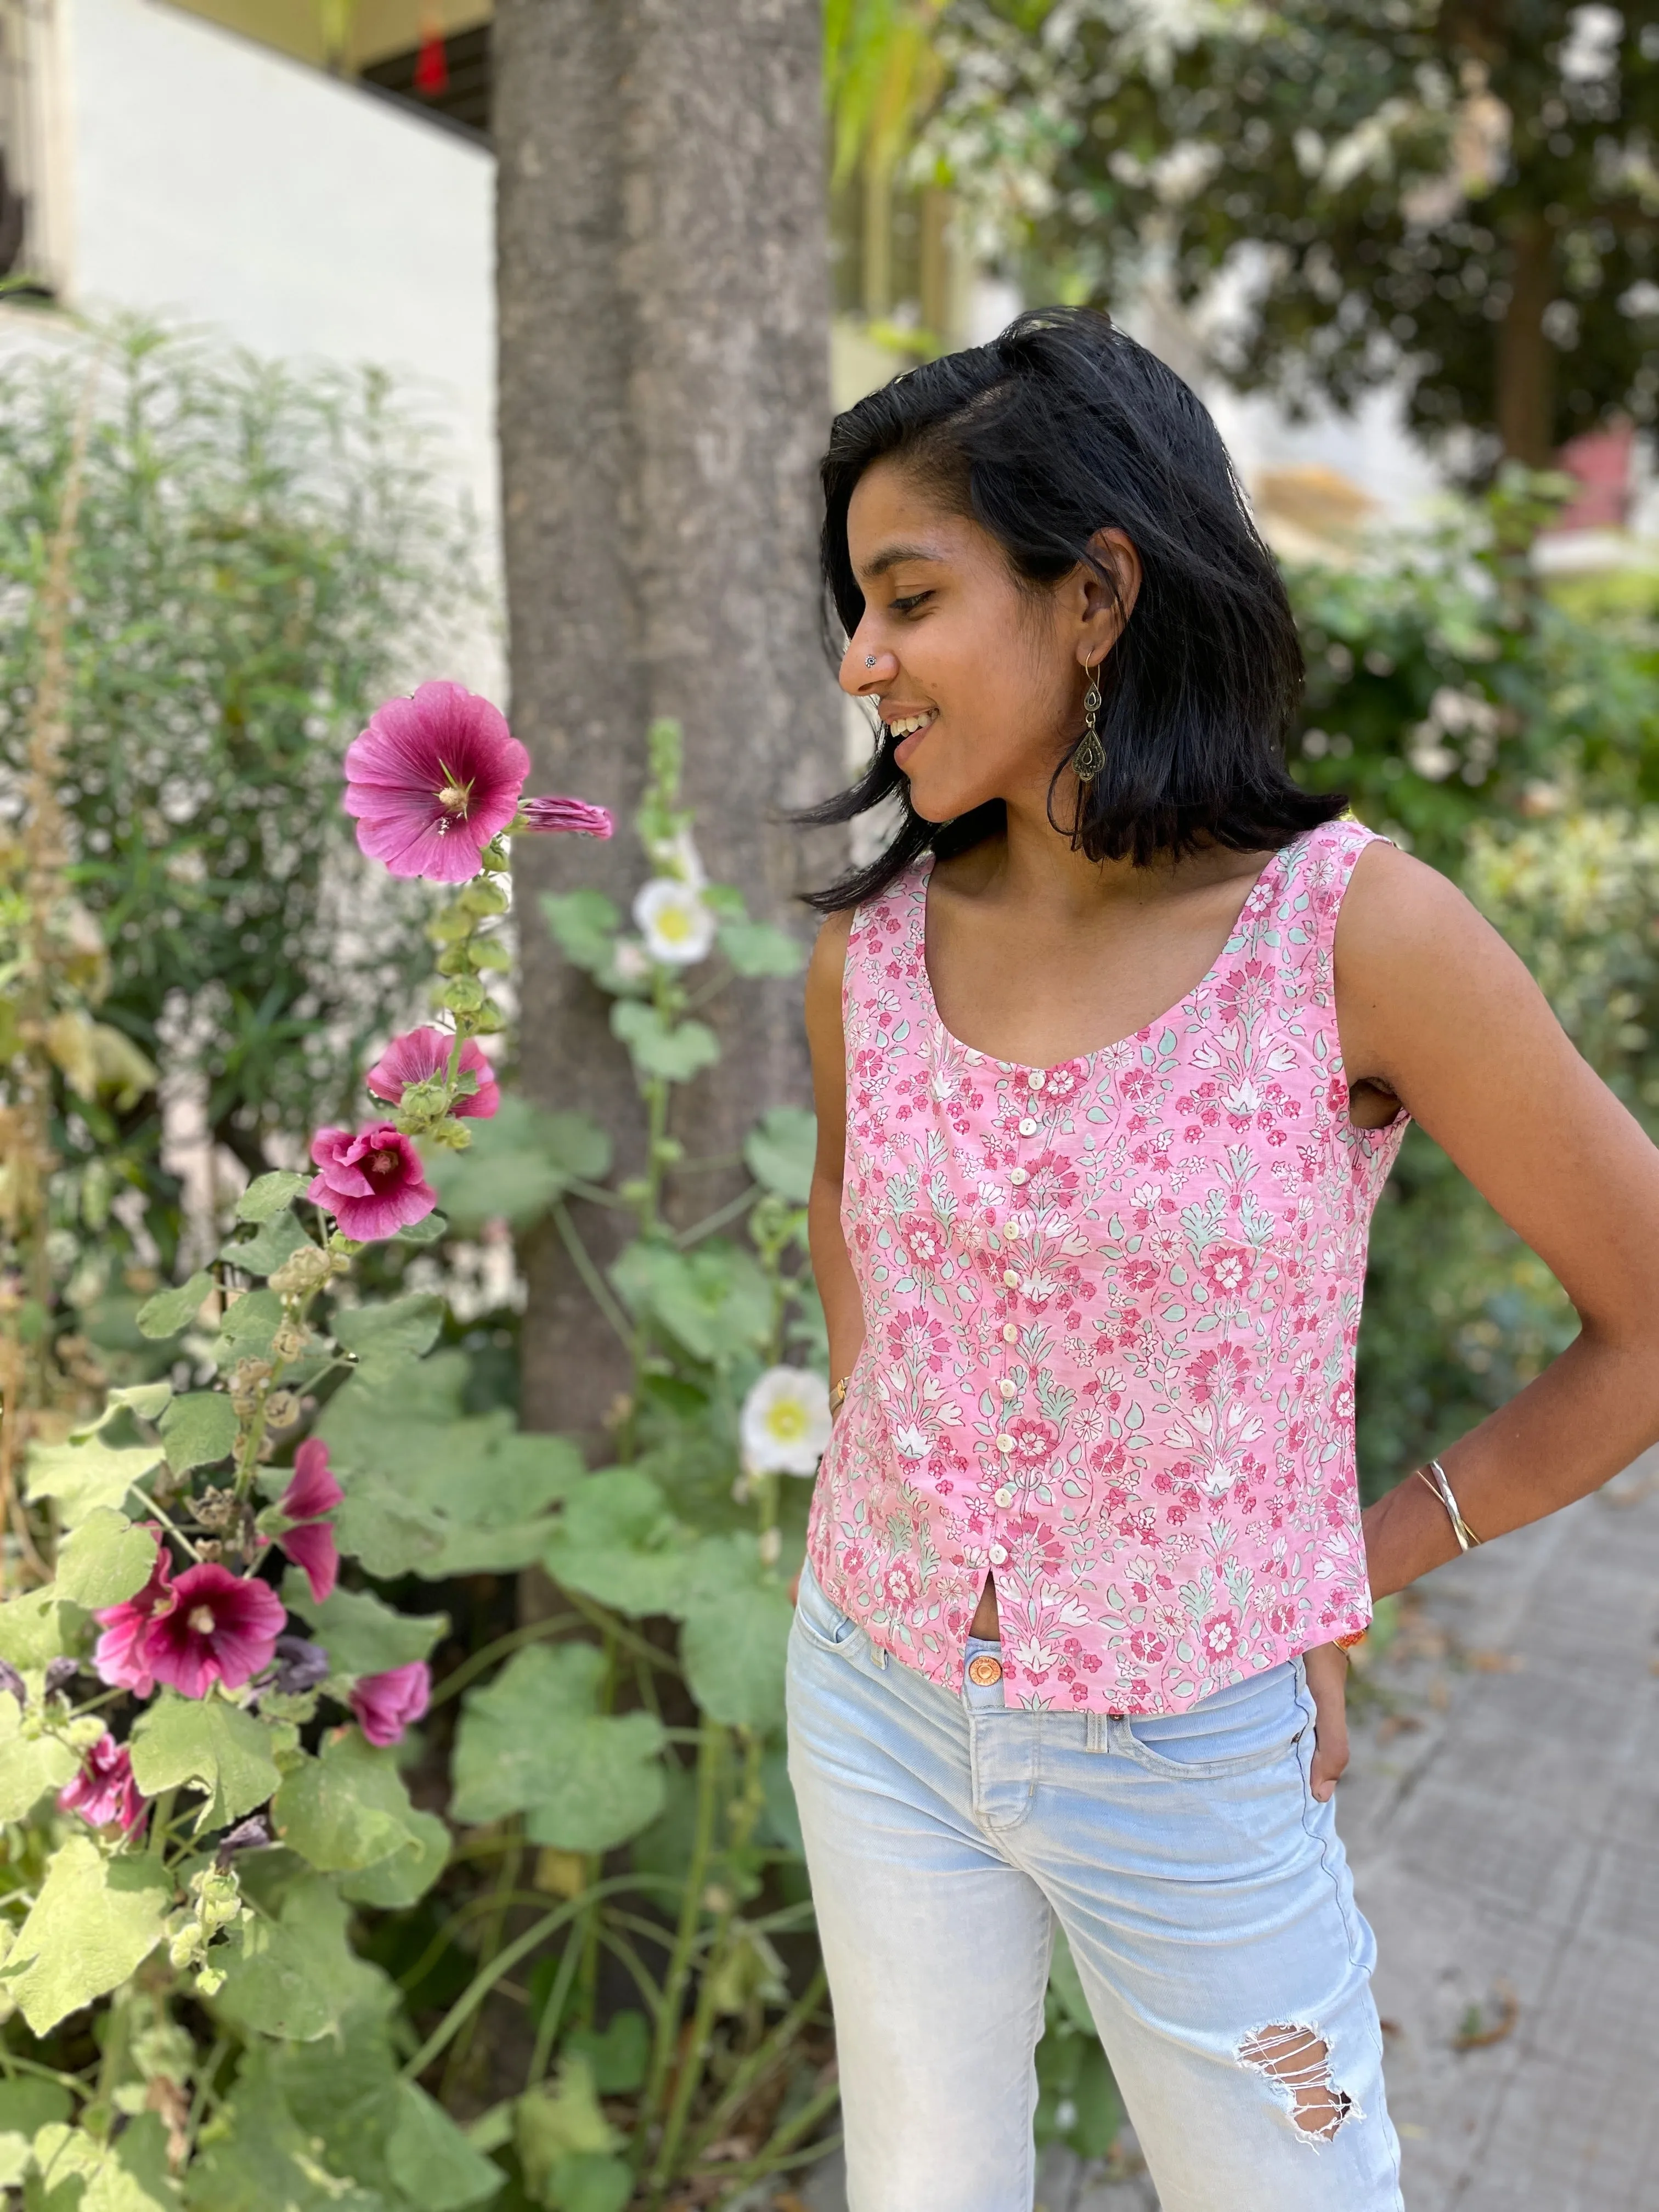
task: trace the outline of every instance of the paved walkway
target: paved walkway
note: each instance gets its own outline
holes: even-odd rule
[[[1659,1451],[1589,1500],[1432,1576],[1405,1607],[1399,1636],[1358,1695],[1353,1762],[1339,1793],[1339,1820],[1381,1950],[1376,1990],[1388,2045],[1390,2106],[1402,2139],[1407,2212],[1656,2212],[1659,2185]],[[1158,2212],[1145,2174],[1109,2174],[1051,2154],[1039,2179],[1038,2212]],[[844,2212],[837,2172],[822,2172],[809,2195],[813,2212]]]

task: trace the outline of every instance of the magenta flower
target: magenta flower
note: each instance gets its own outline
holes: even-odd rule
[[[385,863],[392,873],[453,883],[477,875],[484,847],[514,819],[530,762],[526,748],[512,737],[505,719],[490,702],[450,682],[431,682],[420,686],[410,698],[394,698],[381,706],[346,752],[344,810],[358,820],[357,840],[363,853]]]
[[[356,1133],[331,1127],[318,1131],[312,1142],[312,1157],[320,1171],[308,1188],[308,1198],[333,1214],[344,1235],[361,1243],[392,1237],[398,1229],[424,1218],[436,1206],[436,1194],[425,1182],[419,1154],[412,1139],[383,1121]]]
[[[343,1492],[329,1469],[327,1444],[315,1437],[301,1443],[295,1455],[294,1476],[279,1502],[279,1511],[297,1524],[274,1539],[283,1553],[306,1574],[314,1601],[320,1605],[332,1593],[337,1576],[338,1554],[335,1539],[325,1518],[342,1500]]]
[[[360,1679],[349,1692],[349,1702],[369,1743],[381,1747],[398,1742],[407,1727],[422,1717],[429,1706],[430,1672],[426,1662],[414,1662],[392,1670]]]
[[[517,827],[534,833],[577,833],[607,840],[614,832],[614,820],[608,809],[570,797],[538,796],[522,801]]]
[[[57,1802],[62,1810],[77,1812],[95,1829],[115,1820],[128,1832],[145,1817],[145,1802],[132,1775],[129,1751],[107,1731],[85,1753],[80,1771],[58,1794]]]
[[[156,1558],[149,1582],[134,1596],[115,1606],[96,1611],[94,1617],[105,1632],[95,1646],[94,1664],[100,1678],[106,1684],[132,1691],[140,1697],[149,1697],[155,1687],[154,1679],[144,1655],[145,1642],[153,1616],[172,1606],[171,1559],[161,1541],[159,1523],[144,1524],[157,1543]]]
[[[279,1596],[261,1580],[239,1577],[222,1565],[210,1562],[190,1568],[173,1583],[173,1606],[151,1620],[143,1653],[154,1677],[192,1698],[204,1698],[216,1680],[228,1689],[236,1689],[271,1663],[276,1638],[285,1626],[286,1613]]]
[[[392,1103],[400,1103],[405,1088],[447,1072],[453,1043],[452,1036],[429,1025],[394,1038],[365,1078],[367,1087],[376,1097]],[[479,1086],[472,1094],[457,1099],[452,1109],[455,1115],[489,1119],[498,1111],[499,1091],[489,1058],[477,1042],[470,1039],[462,1045],[459,1068],[477,1074]]]

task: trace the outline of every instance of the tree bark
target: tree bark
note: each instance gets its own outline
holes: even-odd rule
[[[1549,225],[1540,214],[1519,221],[1507,234],[1511,260],[1510,296],[1498,332],[1496,376],[1497,416],[1504,456],[1537,470],[1550,467],[1555,447],[1555,352],[1543,329],[1543,318],[1553,295],[1554,275]]]
[[[686,787],[710,877],[741,884],[755,915],[785,922],[808,871],[797,837],[775,818],[836,780],[838,717],[818,635],[814,466],[829,420],[827,253],[816,0],[500,0],[492,29],[498,179],[501,424],[513,723],[535,761],[532,788],[573,792],[617,811],[615,841],[526,840],[515,861],[522,935],[521,1079],[533,1099],[593,1112],[636,1164],[641,1128],[626,1057],[608,1033],[608,1002],[562,960],[538,918],[537,892],[583,884],[605,889],[624,910],[646,868],[633,829],[649,720],[672,714],[686,732]],[[554,1234],[544,1231],[526,1256],[532,1291],[523,1340],[526,1425],[595,1432],[625,1376],[624,1360]],[[744,1129],[767,1105],[805,1095],[798,985],[744,983],[711,1009],[726,1056],[688,1091],[677,1131],[696,1156],[735,1156]],[[578,1228],[603,1260],[609,1220],[578,1208]]]

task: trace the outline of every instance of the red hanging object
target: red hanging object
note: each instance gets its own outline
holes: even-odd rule
[[[423,97],[434,100],[448,88],[449,78],[446,43],[441,21],[433,15],[426,15],[422,19],[414,76],[414,89]]]

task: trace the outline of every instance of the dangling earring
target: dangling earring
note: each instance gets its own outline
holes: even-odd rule
[[[1097,665],[1089,668],[1089,683],[1085,699],[1085,732],[1073,757],[1073,770],[1079,781],[1087,784],[1100,774],[1106,764],[1105,750],[1097,726],[1102,700]]]

